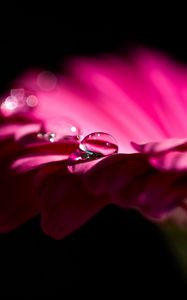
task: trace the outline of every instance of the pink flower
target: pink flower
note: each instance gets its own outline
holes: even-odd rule
[[[0,133],[2,166],[1,178],[1,189],[3,196],[0,205],[0,231],[4,232],[12,229],[40,212],[42,227],[45,233],[57,239],[62,238],[77,229],[101,209],[110,203],[126,208],[134,208],[140,210],[146,217],[157,220],[168,217],[171,212],[179,207],[183,207],[187,196],[187,188],[186,184],[187,174],[187,125],[186,121],[187,99],[187,73],[186,69],[160,55],[146,51],[139,51],[127,59],[112,57],[105,57],[94,59],[72,61],[69,67],[69,75],[56,77],[48,72],[33,72],[19,80],[16,85],[25,89],[14,89],[8,101],[3,100],[1,107],[2,112]]]

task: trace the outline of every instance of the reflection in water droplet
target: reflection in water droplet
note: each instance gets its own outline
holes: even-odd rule
[[[80,144],[78,149],[69,156],[68,163],[68,170],[72,173],[76,172],[75,171],[75,166],[80,163],[82,163],[101,158],[105,156],[111,155],[118,152],[118,147],[116,141],[111,135],[101,132],[96,132],[91,134],[90,134],[83,139]]]
[[[51,132],[47,133],[39,133],[37,134],[37,138],[38,138],[44,141],[51,142],[52,142],[52,143],[56,141],[55,139],[56,137],[55,133],[49,133]]]
[[[81,162],[89,160],[97,159],[102,157],[103,155],[99,153],[87,152],[83,151],[79,149],[78,149],[73,153],[69,156],[70,160],[77,161],[81,161]]]
[[[52,118],[47,120],[45,124],[43,124],[40,131],[37,135],[37,137],[46,141],[54,142],[58,142],[62,140],[79,140],[81,135],[81,132],[78,126],[79,125],[74,124],[70,119],[63,117],[55,117],[57,118]]]
[[[101,153],[104,156],[113,154],[118,152],[118,148],[116,140],[110,135],[106,133],[100,132],[96,132],[86,136],[81,142],[80,147],[83,151],[89,151],[97,153]]]
[[[10,95],[1,103],[0,107],[1,113],[5,116],[11,116],[9,115],[24,113],[29,111],[33,108],[37,106],[38,102],[38,98],[29,91],[24,89],[13,89],[10,91]]]
[[[93,160],[98,159],[104,156],[100,153],[96,153],[88,151],[84,151],[80,149],[78,149],[70,155],[68,159],[68,166],[67,166],[70,173],[74,173],[75,169],[75,167],[77,164],[87,162]]]

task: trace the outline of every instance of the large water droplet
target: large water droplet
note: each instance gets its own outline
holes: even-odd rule
[[[76,171],[77,167],[80,163],[84,163],[98,159],[103,157],[103,155],[99,153],[96,153],[88,151],[83,151],[80,149],[78,149],[70,155],[68,159],[68,163],[67,166],[70,173],[74,173]]]
[[[99,153],[103,155],[104,156],[110,155],[118,152],[118,148],[116,140],[110,135],[106,133],[100,132],[96,132],[86,136],[81,142],[80,145],[80,149],[84,151],[89,151],[95,153]]]
[[[69,156],[68,163],[68,169],[71,173],[75,172],[77,168],[77,164],[87,162],[101,158],[105,156],[111,155],[118,152],[118,147],[116,141],[111,135],[101,132],[96,132],[91,134],[90,134],[83,139],[80,144],[78,149]]]
[[[3,101],[2,102],[0,106],[1,113],[5,116],[10,116],[14,114],[17,114],[24,113],[37,106],[38,102],[38,98],[31,92],[22,88],[17,88],[19,89],[13,89],[10,91],[10,95]]]
[[[70,161],[80,162],[84,162],[90,160],[97,159],[103,157],[103,155],[99,153],[89,152],[82,151],[81,149],[77,149],[76,151],[72,153],[69,157]]]
[[[58,142],[61,140],[79,140],[81,133],[80,129],[77,124],[74,123],[74,122],[67,118],[63,117],[55,117],[57,118],[52,118],[47,120],[41,127],[40,131],[37,135],[38,138],[45,141],[54,142]]]

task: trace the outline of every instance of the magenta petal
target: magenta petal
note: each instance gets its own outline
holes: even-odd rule
[[[85,174],[84,179],[85,186],[94,194],[98,195],[107,194],[112,195],[116,193],[120,188],[124,187],[128,187],[129,183],[130,185],[136,177],[139,176],[149,169],[150,167],[145,156],[141,154],[116,154],[104,159],[96,164],[92,169]]]
[[[182,139],[174,138],[169,138],[162,141],[157,142],[153,142],[145,144],[140,145],[135,143],[136,142],[131,142],[131,143],[135,150],[139,151],[138,152],[150,154],[151,153],[155,153],[164,152],[169,150],[174,149],[180,146],[187,145],[187,138]]]
[[[15,171],[13,172],[19,173],[26,172],[35,169],[40,166],[48,163],[52,163],[57,161],[61,161],[68,158],[66,157],[68,156],[58,155],[50,155],[42,156],[44,155],[39,155],[36,157],[28,157],[20,158],[14,161],[15,162],[11,165],[11,169]]]
[[[45,143],[30,145],[24,149],[22,149],[17,153],[17,157],[15,153],[15,155],[14,159],[10,166],[10,169],[15,172],[19,173],[26,172],[39,167],[45,164],[50,163],[54,163],[52,162],[67,160],[69,156],[77,147],[77,142],[69,142],[62,141],[64,142],[56,143]]]
[[[86,173],[102,160],[104,159],[102,158],[96,159],[90,160],[92,159],[82,159],[82,161],[76,161],[77,156],[79,159],[83,153],[84,154],[86,153],[84,152],[79,149],[78,149],[70,155],[67,162],[67,167],[69,172],[75,174],[82,174]]]
[[[85,190],[83,186],[81,181],[81,177],[73,174],[65,174],[65,170],[61,169],[54,170],[50,175],[47,168],[40,172],[39,177],[42,177],[42,182],[39,178],[39,186],[41,202],[41,207],[42,227],[45,233],[56,239],[60,239],[70,234],[81,226],[92,217],[92,216],[106,205],[107,201],[106,197],[95,197],[90,193]]]
[[[86,87],[90,87],[90,95],[93,95],[93,100],[102,113],[104,118],[109,117],[110,119],[105,121],[108,127],[107,132],[110,132],[119,142],[119,146],[123,145],[121,149],[125,149],[129,151],[130,146],[126,143],[130,139],[134,139],[140,141],[146,141],[151,140],[150,137],[154,136],[157,138],[164,137],[161,130],[150,116],[150,114],[144,109],[150,106],[147,98],[144,102],[146,86],[143,87],[141,83],[141,74],[138,78],[136,70],[131,66],[127,66],[121,59],[121,61],[109,59],[105,65],[101,61],[92,63],[92,62],[81,61],[77,66],[75,65],[77,76],[84,81]],[[137,89],[137,84],[139,85]]]
[[[149,160],[151,165],[155,168],[161,171],[187,171],[187,152],[172,151],[172,152],[167,153],[162,155],[150,157],[150,159]]]
[[[77,229],[102,207],[109,203],[114,203],[125,208],[134,207],[147,216],[153,218],[160,218],[181,203],[186,198],[187,144],[187,130],[186,115],[187,103],[186,72],[165,58],[160,56],[143,51],[134,56],[133,60],[126,62],[121,59],[109,57],[95,60],[81,61],[73,63],[73,74],[58,80],[54,75],[47,73],[32,72],[20,81],[21,85],[35,92],[39,101],[35,110],[26,113],[5,118],[1,117],[0,139],[1,143],[1,179],[2,199],[0,203],[0,230],[5,231],[16,226],[33,215],[38,211],[33,184],[34,177],[39,194],[42,222],[42,227],[47,234],[57,239],[64,237]],[[119,144],[120,150],[127,154],[119,154],[99,159],[101,156],[86,157],[84,162],[80,161],[72,166],[72,174],[68,173],[71,158],[78,148],[80,140],[71,143],[64,139],[78,126],[65,126],[60,122],[54,126],[53,118],[58,117],[61,112],[66,116],[79,123],[85,136],[91,132],[100,131],[108,132],[116,138]],[[48,137],[52,132],[58,138],[53,144]],[[37,139],[37,132],[41,132],[41,140]],[[130,143],[132,139],[139,144]],[[27,193],[32,189],[33,194]]]
[[[134,183],[130,185],[119,190],[115,196],[122,207],[127,207],[134,208],[142,212],[146,217],[154,219],[160,219],[166,216],[170,211],[178,206],[185,198],[187,194],[186,184],[184,178],[180,174],[172,173],[162,173],[151,170],[149,172],[145,173],[138,177],[134,179]]]
[[[150,218],[158,219],[164,216],[168,212],[182,202],[187,194],[187,189],[183,183],[184,179],[182,174],[174,173],[162,173],[153,169],[148,162],[148,157],[141,154],[118,154],[104,159],[84,175],[84,182],[85,186],[89,191],[98,196],[107,195],[110,199],[111,202],[125,208],[134,208],[141,211],[145,215]]]
[[[21,140],[26,136],[30,136],[30,134],[36,134],[36,136],[39,131],[41,126],[41,124],[39,123],[34,123],[36,124],[32,123],[34,124],[27,124],[23,126],[23,125],[15,131],[15,139],[17,142]],[[27,143],[29,143],[29,140],[27,140]],[[32,140],[31,141],[32,143]]]
[[[168,213],[179,205],[183,202],[187,195],[187,188],[185,183],[186,181],[186,176],[181,176],[180,174],[172,173],[156,173],[149,177],[146,183],[145,189],[140,195],[138,199],[140,201],[140,208],[147,216],[158,219],[167,216]]]
[[[16,131],[17,133],[17,130],[21,128],[21,125],[19,124],[13,124],[9,123],[11,124],[6,124],[0,127],[0,140],[1,142],[7,139],[13,138],[15,133]]]
[[[36,215],[39,211],[38,201],[33,184],[33,179],[34,173],[29,173],[21,175],[12,176],[3,172],[0,177],[0,187],[1,191],[0,206],[0,232],[6,232],[11,230],[19,226],[23,223]]]
[[[184,96],[186,88],[186,69],[185,73],[181,66],[178,65],[171,61],[166,57],[157,53],[146,51],[139,51],[134,57],[142,77],[146,81],[147,87],[147,97],[149,94],[150,104],[149,102],[150,110],[155,114],[154,118],[155,122],[161,126],[167,137],[185,137],[187,130],[187,125],[185,121],[186,117],[186,110],[187,104],[186,100]]]

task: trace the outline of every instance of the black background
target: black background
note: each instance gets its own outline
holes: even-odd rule
[[[65,290],[70,289],[82,291],[89,300],[91,294],[101,288],[106,292],[121,293],[124,299],[129,291],[133,295],[137,290],[140,297],[157,292],[161,295],[165,291],[169,296],[176,290],[181,292],[186,288],[186,284],[164,237],[155,225],[143,219],[139,214],[132,211],[126,212],[112,206],[105,209],[79,230],[67,238],[61,241],[55,241],[44,235],[41,230],[39,217],[30,221],[17,230],[9,234],[0,236],[0,295],[7,296],[54,296],[59,295],[63,297]],[[71,15],[64,21],[65,11],[60,15],[46,14],[27,14],[24,10],[20,10],[19,14],[7,15],[1,20],[0,39],[1,43],[0,64],[0,87],[1,93],[11,86],[11,81],[23,71],[31,67],[40,67],[53,71],[58,71],[60,64],[72,55],[95,55],[102,52],[112,52],[126,50],[131,46],[142,45],[155,47],[169,54],[175,59],[183,62],[187,61],[187,47],[185,39],[185,28],[182,23],[176,25],[176,19],[172,18],[168,21],[162,22],[158,16],[145,19],[142,15],[138,18],[133,14],[129,15],[127,11],[115,21],[106,14],[106,18],[94,18],[80,22],[81,16],[75,19]]]

